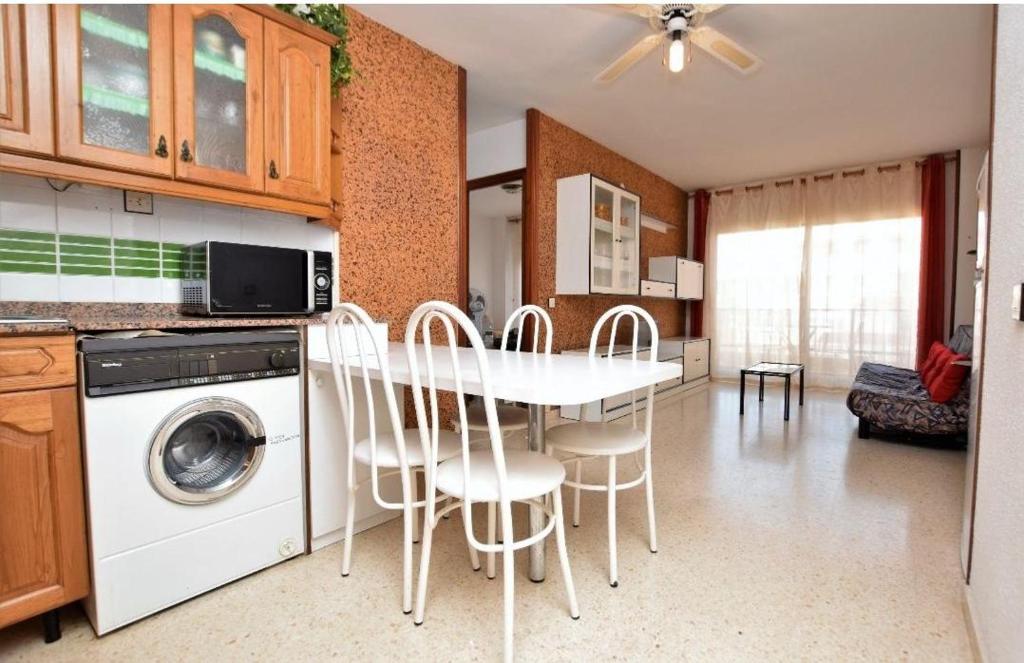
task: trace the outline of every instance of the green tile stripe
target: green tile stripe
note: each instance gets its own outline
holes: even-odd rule
[[[111,237],[71,234],[62,234],[58,235],[61,274],[76,275],[110,276],[112,272],[111,255]]]
[[[111,269],[109,266],[103,267],[83,265],[69,265],[62,262],[60,270],[60,274],[73,275],[106,276],[111,276]]]
[[[161,246],[162,270],[163,277],[168,278],[175,278],[179,279],[184,277],[185,268],[184,261],[184,250],[186,245],[175,243],[163,243]]]
[[[32,231],[5,229],[0,229],[0,272],[21,273],[52,274],[56,273],[56,250],[55,235],[51,233]]]
[[[55,274],[56,274],[56,264],[48,263],[28,263],[8,262],[0,260],[0,272],[15,273]]]
[[[185,263],[184,244],[77,234],[61,234],[0,228],[0,272],[108,276],[184,279],[187,272]]]
[[[91,245],[96,246],[103,246],[110,247],[111,242],[111,238],[99,236],[92,236],[72,234],[59,234],[59,240],[61,244]]]
[[[57,237],[54,233],[39,232],[35,231],[13,230],[0,228],[0,240],[21,240],[45,242],[54,242]]]

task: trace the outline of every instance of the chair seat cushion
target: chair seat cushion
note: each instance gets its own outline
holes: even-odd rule
[[[605,423],[583,422],[558,426],[546,432],[546,444],[556,450],[583,455],[593,455],[608,456],[630,453],[644,448],[647,439],[643,431],[618,423]]]
[[[524,429],[528,427],[528,410],[517,406],[496,403],[496,411],[500,429],[504,431]],[[482,404],[475,403],[466,409],[467,426],[471,430],[487,430],[488,426],[485,409]],[[453,420],[453,424],[458,425],[458,415]]]
[[[393,433],[377,433],[376,455],[378,467],[393,468],[399,467],[396,439]],[[409,466],[415,467],[424,466],[423,452],[418,429],[405,429],[404,434],[406,449],[407,462]],[[438,436],[438,457],[443,460],[450,458],[460,453],[461,447],[461,436],[453,432],[441,430]],[[357,461],[365,465],[371,465],[371,450],[370,441],[367,437],[356,444],[354,450],[354,456]]]
[[[565,477],[564,465],[552,457],[536,452],[509,450],[504,452],[509,500],[521,500],[545,495],[560,486]],[[468,494],[464,488],[463,461],[461,454],[443,462],[438,467],[436,478],[437,488],[448,495],[477,502],[495,502],[499,500],[497,477],[491,451],[473,451],[469,454],[470,484]]]

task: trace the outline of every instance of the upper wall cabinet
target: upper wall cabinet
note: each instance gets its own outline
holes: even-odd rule
[[[588,174],[559,179],[557,183],[556,294],[569,295],[602,294],[639,295],[640,219],[640,196]]]
[[[58,5],[54,7],[56,44],[58,144],[59,156],[87,163],[170,177],[174,167],[170,152],[173,139],[170,102],[172,91],[171,60],[171,9],[169,5]]]
[[[99,5],[0,5],[0,170],[325,218],[330,216],[331,131],[330,50],[337,38],[269,5]],[[51,10],[55,45],[51,49]]]
[[[0,146],[6,149],[46,155],[54,155],[52,111],[52,84],[50,54],[50,29],[49,8],[45,5],[10,5],[0,5]]]
[[[174,31],[176,39],[174,59],[175,91],[174,115],[177,147],[177,173],[179,178],[249,190],[264,191],[263,18],[237,5],[175,5],[174,10]]]
[[[330,135],[330,49],[327,45],[267,20],[264,30],[266,107],[265,111],[267,172],[266,191],[272,194],[326,203],[330,200],[330,168],[329,141],[324,141],[323,136]]]

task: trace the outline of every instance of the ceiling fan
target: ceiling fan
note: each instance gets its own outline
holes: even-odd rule
[[[628,5],[614,5],[617,9],[647,20],[653,33],[642,38],[621,56],[596,76],[595,80],[601,82],[611,82],[662,44],[668,42],[667,66],[671,72],[678,73],[684,69],[690,47],[696,45],[720,61],[741,74],[750,75],[764,63],[759,57],[710,26],[703,25],[704,18],[724,5],[718,4],[664,4],[660,5],[632,4]]]

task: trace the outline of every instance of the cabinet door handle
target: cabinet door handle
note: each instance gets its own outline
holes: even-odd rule
[[[272,179],[279,179],[280,176],[278,171],[274,160],[271,160],[269,164],[269,169],[268,176]]]
[[[155,155],[161,158],[167,158],[169,154],[166,139],[164,135],[160,135],[158,139],[158,143],[155,151]]]
[[[194,156],[189,146],[187,139],[182,142],[180,156],[181,160],[185,162],[189,162],[193,161]]]

